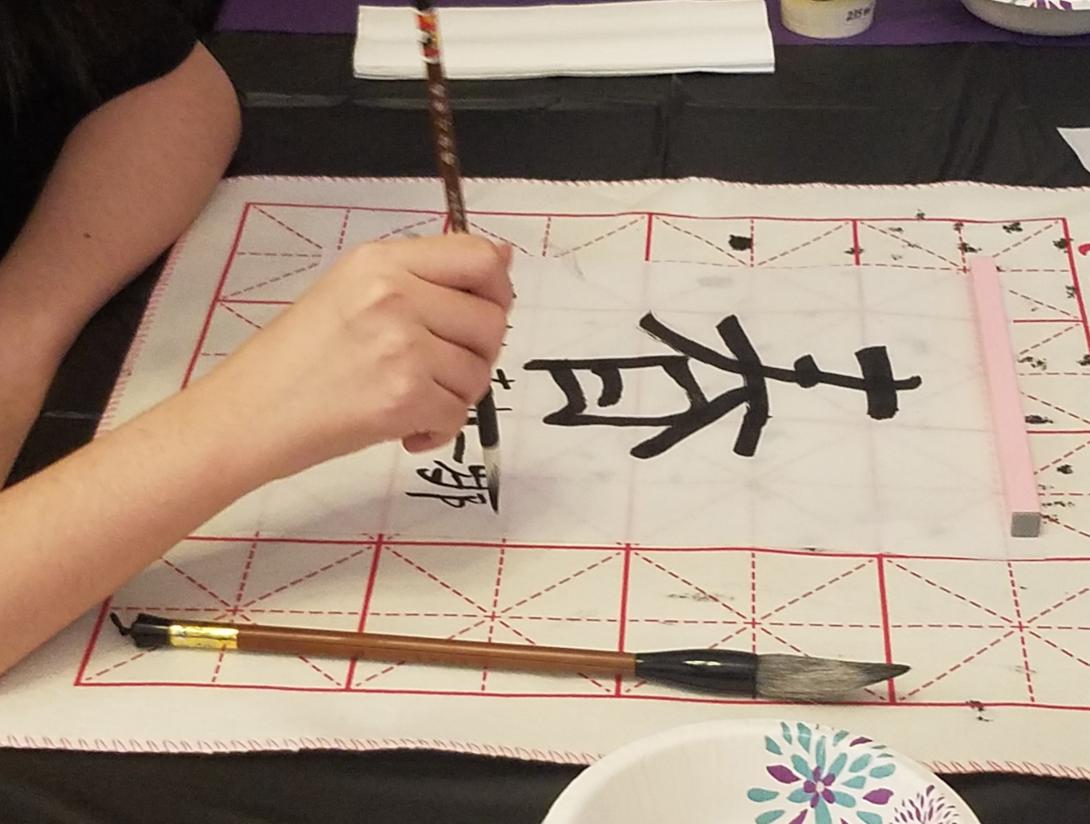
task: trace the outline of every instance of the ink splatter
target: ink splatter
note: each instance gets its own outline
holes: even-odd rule
[[[985,714],[987,708],[983,703],[977,700],[970,700],[965,703],[976,713],[976,720],[982,722],[989,723],[995,720],[987,717]]]
[[[922,220],[926,218],[926,214],[921,210],[917,210],[915,217],[919,220]]]
[[[896,254],[891,254],[891,259],[895,261],[897,261],[901,260],[903,256]]]
[[[903,233],[904,230],[903,227],[897,226],[889,228],[891,229],[889,230],[896,233]]]
[[[751,249],[753,245],[753,241],[751,237],[747,236],[740,236],[731,234],[728,242],[731,248],[736,251],[747,251]]]
[[[1024,230],[1023,229],[1020,221],[1015,221],[1011,223],[1003,225],[1003,230],[1008,233],[1020,232]]]
[[[1047,368],[1047,361],[1030,355],[1028,355],[1019,359],[1017,363],[1028,364],[1036,369],[1042,370]]]
[[[977,248],[972,246],[966,242],[962,241],[958,246],[959,250],[964,254],[975,253],[981,251]]]
[[[1057,466],[1057,471],[1063,474],[1068,475],[1073,474],[1073,467],[1069,464],[1064,464],[1058,467]]]
[[[1069,299],[1075,299],[1076,295],[1075,289],[1073,285],[1066,285],[1065,290],[1066,294]]]
[[[1039,425],[1053,423],[1052,419],[1036,414],[1032,414],[1025,417],[1025,423],[1030,424]]]
[[[861,255],[864,250],[860,247],[852,247],[844,251],[846,255]]]
[[[1053,245],[1059,250],[1063,251],[1067,250],[1070,244],[1069,238],[1064,237],[1054,241]]]
[[[964,226],[964,223],[959,221],[954,223],[953,226],[954,230],[959,232],[963,230]]]
[[[1050,501],[1042,502],[1041,505],[1043,508],[1056,507],[1066,508],[1075,506],[1074,501],[1060,500]]]
[[[1082,366],[1090,366],[1090,354],[1085,354],[1077,363]]]

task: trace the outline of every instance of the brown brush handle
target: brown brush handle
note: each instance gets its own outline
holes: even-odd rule
[[[413,662],[471,667],[543,672],[607,675],[632,675],[635,671],[635,656],[627,653],[554,647],[435,639],[408,636],[258,625],[230,625],[199,621],[198,626],[228,626],[238,630],[237,643],[239,650],[256,652]]]
[[[426,67],[428,103],[437,168],[445,186],[446,198],[451,221],[451,231],[459,233],[468,232],[461,182],[461,171],[455,139],[452,112],[447,84],[443,69],[439,45],[438,22],[434,11],[429,5],[418,10],[418,25],[421,32],[421,47]]]

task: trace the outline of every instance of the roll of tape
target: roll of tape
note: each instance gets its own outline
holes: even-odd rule
[[[873,21],[875,13],[875,0],[781,0],[781,15],[784,26],[791,31],[804,36],[823,39],[845,38],[857,35],[868,29]]]

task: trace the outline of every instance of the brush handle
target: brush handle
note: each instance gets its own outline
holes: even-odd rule
[[[138,646],[149,648],[164,646],[230,649],[253,652],[378,660],[553,673],[614,676],[635,674],[635,656],[628,653],[545,646],[466,641],[457,639],[434,639],[411,636],[303,628],[166,619],[140,613],[128,631]]]

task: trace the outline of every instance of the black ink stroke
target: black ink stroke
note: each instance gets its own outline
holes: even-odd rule
[[[898,412],[898,393],[920,387],[921,377],[895,379],[885,346],[866,347],[854,353],[861,370],[859,377],[821,370],[810,354],[798,358],[791,369],[764,365],[736,316],[727,316],[715,327],[729,355],[716,351],[675,331],[648,313],[639,321],[640,328],[678,354],[576,359],[533,359],[523,366],[528,371],[547,371],[566,398],[565,406],[543,418],[547,425],[564,426],[662,427],[661,431],[634,446],[629,453],[640,460],[659,456],[676,444],[744,405],[745,410],[732,451],[747,458],[755,455],[762,431],[771,417],[767,381],[795,384],[804,389],[824,385],[864,392],[869,418],[886,421]],[[689,407],[674,414],[641,416],[588,413],[588,399],[579,378],[579,372],[589,372],[599,379],[602,387],[595,405],[599,410],[615,406],[622,398],[624,372],[642,369],[662,369],[685,394]],[[690,368],[693,361],[742,377],[742,384],[709,400]]]

